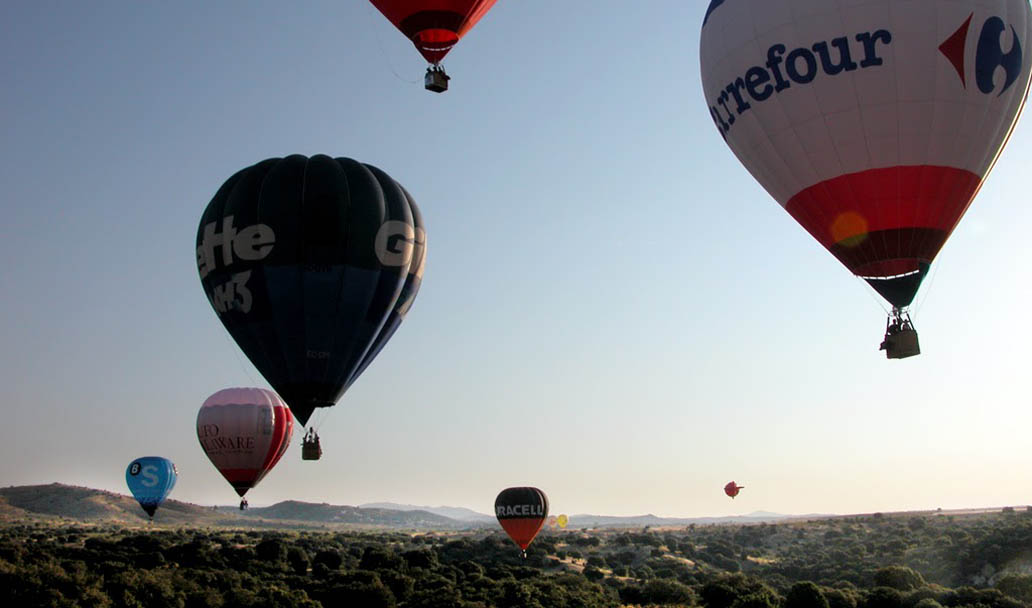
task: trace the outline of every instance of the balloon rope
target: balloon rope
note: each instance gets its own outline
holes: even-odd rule
[[[379,49],[384,60],[390,70],[397,79],[408,84],[420,84],[421,79],[409,80],[401,76],[395,69],[387,54],[380,35],[379,29],[380,25],[376,22],[376,17],[372,11],[372,3],[368,3],[366,6],[368,14],[370,18],[370,23],[377,41]]]
[[[883,300],[879,297],[878,293],[868,282],[858,275],[853,275],[856,280],[862,284],[862,288],[883,311],[887,316],[890,314],[890,310],[884,306]]]
[[[248,368],[241,357],[240,348],[232,339],[228,331],[222,332],[224,337],[230,345],[230,349],[234,352],[235,357],[241,369],[250,381],[250,386],[256,386],[257,383],[251,374]]]
[[[917,303],[911,307],[915,315],[922,309],[928,298],[935,283],[935,279],[941,264],[941,256],[934,266],[930,278],[926,287],[921,291],[925,292],[917,299]]]

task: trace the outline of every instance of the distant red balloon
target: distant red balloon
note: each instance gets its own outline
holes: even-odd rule
[[[724,486],[724,491],[726,495],[733,499],[739,494],[740,490],[744,488],[744,486],[740,486],[735,483],[737,482],[731,481]]]
[[[438,65],[459,39],[469,31],[494,4],[496,0],[370,0],[373,5],[406,36],[412,41],[416,48],[429,63]]]

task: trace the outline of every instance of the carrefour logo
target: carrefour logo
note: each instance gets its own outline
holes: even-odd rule
[[[1000,17],[993,16],[984,21],[978,40],[975,57],[975,81],[979,90],[987,95],[995,91],[994,77],[998,69],[1002,68],[1005,75],[1004,83],[997,96],[1002,95],[1020,76],[1023,63],[1023,55],[1019,37],[1014,27],[1010,26],[1012,42],[1009,49],[1005,53],[1002,42],[1002,36],[1008,27]],[[967,88],[967,74],[964,53],[973,16],[973,12],[956,32],[939,46],[939,50],[951,63],[956,70],[963,86]]]

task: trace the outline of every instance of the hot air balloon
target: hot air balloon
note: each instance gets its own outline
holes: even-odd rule
[[[560,529],[564,529],[568,526],[568,516],[565,514],[560,514],[557,519],[557,523]]]
[[[526,557],[526,550],[541,528],[548,516],[548,500],[546,496],[541,490],[531,487],[512,487],[501,491],[495,501],[495,513],[500,524],[514,542],[521,548],[521,556]]]
[[[1007,141],[1026,99],[1032,65],[1032,12],[1028,0],[908,0],[875,0],[859,3],[848,0],[781,0],[774,2],[711,0],[703,20],[700,54],[702,82],[710,114],[721,136],[750,173],[811,235],[855,275],[864,279],[892,306],[883,347],[889,358],[904,358],[921,352],[908,310],[929,267],[967,209]]]
[[[744,487],[737,485],[735,481],[731,481],[724,486],[724,491],[726,495],[733,499],[737,496]]]
[[[414,44],[416,48],[430,64],[425,75],[425,89],[438,93],[447,91],[449,79],[440,63],[453,46],[490,10],[496,0],[370,0],[372,4]]]
[[[259,483],[281,458],[289,445],[293,430],[293,419],[287,406],[274,391],[260,388],[229,388],[218,391],[205,400],[198,413],[196,425],[198,440],[209,459],[241,497],[241,509],[246,508],[245,494]]]
[[[425,263],[426,236],[418,208],[407,191],[380,169],[345,158],[292,156],[265,160],[235,174],[223,184],[202,214],[196,242],[198,267],[204,292],[227,330],[303,426],[315,409],[332,406],[381,350],[406,315],[418,291]]]
[[[152,521],[156,510],[162,504],[174,487],[177,479],[177,470],[174,464],[166,458],[154,456],[148,456],[133,460],[126,469],[126,482],[129,489]]]

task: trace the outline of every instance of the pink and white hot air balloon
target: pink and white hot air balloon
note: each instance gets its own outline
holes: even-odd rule
[[[1027,97],[1032,66],[1032,10],[1027,0],[711,0],[702,25],[700,57],[702,81],[709,112],[726,143],[759,183],[815,238],[856,275],[863,278],[893,306],[890,331],[883,346],[891,359],[919,353],[907,311],[930,265],[965,212],[1008,139]]]
[[[197,419],[197,436],[205,453],[242,499],[249,490],[258,484],[280,459],[289,445],[292,435],[294,422],[288,406],[274,391],[260,388],[231,388],[221,390],[210,396],[200,408]],[[245,508],[247,500],[241,500],[241,509]]]

